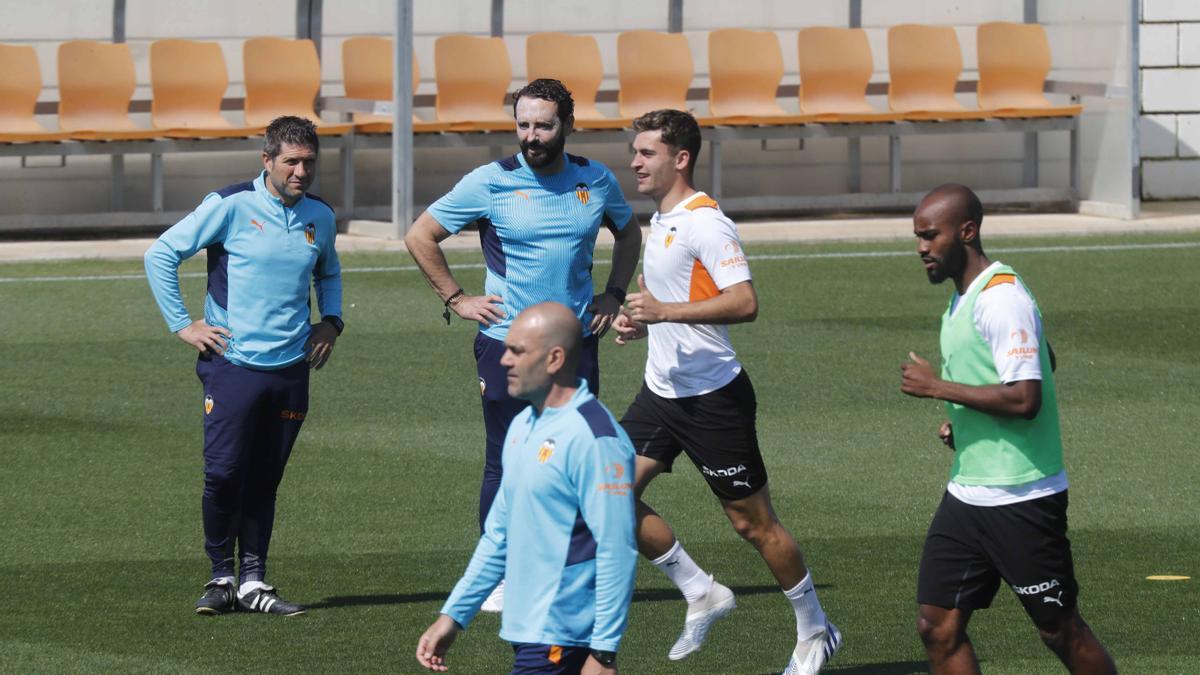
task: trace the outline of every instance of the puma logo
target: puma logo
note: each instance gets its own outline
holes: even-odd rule
[[[521,190],[514,190],[514,194],[515,194],[527,200],[531,199],[530,198],[528,194]]]
[[[732,480],[732,486],[735,487],[741,486],[748,489],[752,489],[751,483],[747,480],[743,481],[739,480]]]
[[[1057,604],[1061,607],[1064,607],[1061,598],[1063,591],[1060,591],[1056,597],[1043,596],[1043,603],[1053,603]]]
[[[250,224],[254,226],[261,232],[263,232],[264,224],[254,219],[251,219]]]

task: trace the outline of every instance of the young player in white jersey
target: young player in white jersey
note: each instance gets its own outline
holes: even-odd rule
[[[665,521],[641,499],[646,486],[660,473],[670,472],[673,461],[683,451],[702,473],[736,531],[758,550],[794,609],[798,639],[785,673],[817,673],[842,643],[839,631],[824,615],[798,545],[773,512],[755,429],[756,403],[753,387],[731,344],[726,325],[755,320],[758,302],[734,223],[721,212],[716,201],[693,187],[692,176],[701,143],[700,129],[690,113],[660,109],[636,119],[633,167],[639,192],[655,199],[658,212],[652,217],[638,293],[628,295],[628,308],[614,321],[618,345],[649,336],[649,346],[644,385],[621,421],[635,448],[638,550],[677,585],[688,603],[684,629],[667,656],[677,661],[699,650],[713,624],[735,608],[734,594],[691,560]]]

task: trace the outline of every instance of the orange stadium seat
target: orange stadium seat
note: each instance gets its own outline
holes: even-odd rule
[[[629,31],[618,35],[619,112],[622,117],[634,118],[653,110],[667,108],[688,111],[687,94],[695,71],[687,38],[679,33],[664,33],[648,31]]]
[[[874,68],[871,50],[865,31],[855,28],[816,27],[801,30],[798,35],[798,50],[801,84],[799,100],[802,113],[817,115],[820,122],[880,122],[895,121],[903,118],[900,113],[878,111],[866,101],[866,90]]]
[[[60,141],[69,138],[69,132],[49,131],[36,120],[34,115],[37,100],[42,88],[41,74],[36,52],[32,46],[0,45],[0,143]]]
[[[980,107],[998,117],[1067,117],[1080,115],[1082,105],[1054,105],[1046,97],[1043,91],[1051,65],[1051,54],[1044,27],[1038,24],[1023,24],[1002,22],[980,24],[977,30],[977,51],[979,66],[978,98]]]
[[[151,43],[150,51],[151,85],[152,89],[151,118],[154,127],[165,131],[167,136],[178,138],[223,138],[253,136],[263,134],[265,127],[237,127],[227,121],[221,114],[221,106],[228,84],[226,64],[221,48],[216,42],[204,42],[179,39],[164,39]]]
[[[955,98],[955,88],[962,69],[961,49],[954,28],[947,26],[931,26],[912,24],[905,24],[888,28],[888,55],[890,80],[888,90],[889,109],[903,113],[906,120],[945,120],[984,119],[989,117],[988,113],[967,108]]]
[[[135,90],[136,78],[134,64],[128,45],[123,43],[106,43],[89,40],[75,40],[62,43],[58,50],[58,77],[60,93],[59,116],[60,127],[71,134],[72,139],[113,141],[150,139],[163,137],[162,131],[138,127],[129,116],[128,110]]]
[[[394,66],[393,39],[384,37],[360,36],[347,39],[342,46],[343,81],[347,98],[381,101],[391,101],[393,97],[393,81]],[[362,133],[391,133],[393,129],[392,117],[367,113],[354,113],[355,130]],[[424,121],[413,114],[413,132],[433,132],[450,128],[450,124]],[[419,65],[414,51],[412,63],[412,91],[416,92],[419,82]]]
[[[511,114],[504,104],[512,81],[512,70],[506,46],[501,38],[464,35],[446,35],[435,40],[435,75],[437,90],[435,109],[438,122],[453,122],[453,130],[470,131],[510,131],[515,127]]]
[[[784,125],[797,124],[816,120],[814,115],[797,115],[786,112],[777,102],[777,92],[784,73],[783,54],[777,37],[772,31],[756,31],[741,29],[719,29],[708,35],[708,54],[710,81],[709,104],[712,117],[702,120],[708,124],[739,125]]]
[[[260,37],[246,40],[244,46],[245,116],[248,125],[266,127],[276,116],[291,115],[306,118],[314,122],[320,135],[341,135],[354,128],[352,123],[324,123],[314,110],[314,103],[321,86],[320,64],[313,41],[305,39],[288,39],[273,37]]]
[[[603,80],[603,66],[598,45],[594,37],[589,35],[572,35],[561,33],[540,33],[529,36],[526,42],[527,75],[529,80],[548,78],[560,80],[571,91],[575,107],[575,126],[582,129],[623,128],[628,126],[630,120],[609,118],[600,113],[596,105],[596,97]]]

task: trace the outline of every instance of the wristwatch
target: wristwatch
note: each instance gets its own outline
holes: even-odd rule
[[[322,321],[328,323],[334,327],[338,335],[340,336],[344,330],[344,323],[341,318],[335,315],[322,316]]]
[[[614,665],[616,660],[617,655],[615,651],[608,651],[592,649],[590,652],[591,657],[604,666],[609,667]]]

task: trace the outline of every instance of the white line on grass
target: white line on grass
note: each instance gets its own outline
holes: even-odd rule
[[[1115,251],[1200,248],[1200,242],[1170,242],[1150,244],[1128,244],[989,248],[989,253],[1038,253]],[[859,251],[798,254],[747,255],[749,260],[804,260],[873,258],[915,256],[915,251]],[[144,280],[145,274],[115,274],[107,275],[0,277],[0,283],[16,283]],[[344,273],[409,272],[419,269],[414,265],[402,266],[342,268]],[[453,269],[483,269],[484,263],[453,264]],[[204,278],[208,273],[190,272],[179,275],[186,278]],[[594,264],[601,265],[611,264],[609,260],[597,259]]]

